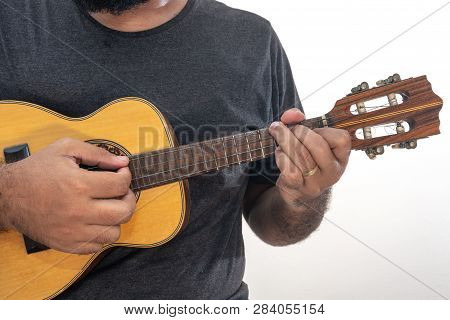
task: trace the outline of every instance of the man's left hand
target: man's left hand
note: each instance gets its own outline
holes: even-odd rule
[[[330,128],[320,128],[312,130],[302,125],[297,125],[290,129],[286,125],[298,124],[306,118],[298,109],[290,109],[283,114],[281,121],[273,123],[270,128],[270,133],[279,145],[275,152],[276,162],[281,172],[277,184],[280,194],[285,202],[291,205],[297,205],[309,200],[315,199],[332,186],[340,179],[344,172],[348,162],[351,148],[351,139],[349,133],[345,130]]]

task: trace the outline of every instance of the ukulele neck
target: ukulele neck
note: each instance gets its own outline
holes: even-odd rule
[[[133,191],[140,191],[175,182],[185,179],[224,169],[236,165],[252,162],[266,158],[274,154],[276,147],[276,143],[270,134],[267,128],[210,140],[192,144],[134,155],[130,159],[130,169],[133,175],[132,184]],[[303,121],[301,124],[312,129],[331,125],[324,115],[323,117],[314,118]]]

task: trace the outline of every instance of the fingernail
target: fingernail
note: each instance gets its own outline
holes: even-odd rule
[[[278,127],[279,125],[280,127],[280,122],[273,122],[270,127],[270,129],[274,129]]]
[[[303,112],[299,109],[295,109],[298,114],[303,115]]]
[[[118,159],[123,162],[128,162],[129,158],[126,156],[118,156]]]

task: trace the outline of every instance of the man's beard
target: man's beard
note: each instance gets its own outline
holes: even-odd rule
[[[90,12],[106,12],[114,14],[119,15],[125,11],[131,9],[149,1],[150,0],[77,0],[84,9]]]

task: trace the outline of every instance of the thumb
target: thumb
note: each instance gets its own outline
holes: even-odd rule
[[[129,158],[125,156],[117,156],[103,149],[88,143],[76,140],[71,140],[70,143],[71,145],[69,151],[71,156],[76,159],[77,163],[89,166],[93,166],[98,167],[105,170],[117,170],[124,167],[128,166],[129,162]]]

